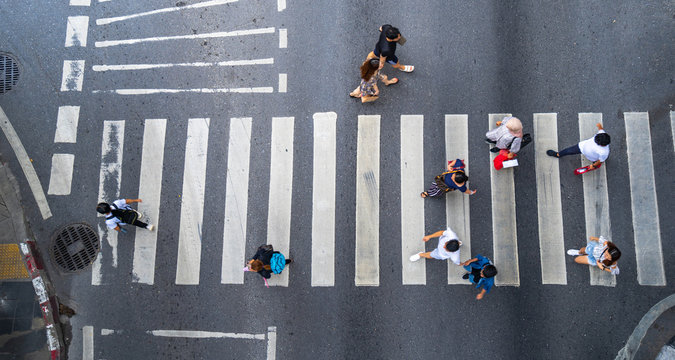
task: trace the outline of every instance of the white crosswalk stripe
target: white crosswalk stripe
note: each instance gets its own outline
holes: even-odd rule
[[[223,232],[203,238],[209,132],[211,119],[205,118],[188,118],[179,222],[164,221],[159,233],[139,229],[135,234],[132,275],[130,281],[150,285],[155,284],[156,256],[163,236],[178,229],[178,248],[169,250],[175,255],[175,284],[199,285],[204,242],[210,243],[222,236],[220,284],[243,284],[247,278],[242,270],[251,240],[247,237],[249,180],[259,175],[250,172],[254,118],[229,118]],[[410,262],[409,256],[425,249],[421,237],[441,229],[425,229],[425,201],[418,195],[435,176],[424,169],[425,144],[424,115],[400,115],[400,209],[383,209],[380,200],[380,144],[381,115],[360,115],[357,122],[356,157],[354,212],[354,236],[340,241],[354,242],[354,285],[359,286],[380,286],[380,255],[401,259],[401,283],[405,285],[427,285],[425,261]],[[567,266],[564,243],[584,246],[586,239],[564,239],[563,228],[565,215],[562,211],[560,161],[546,155],[546,149],[561,149],[572,141],[558,141],[556,113],[533,113],[534,164],[519,164],[535,168],[537,190],[538,232],[541,278],[523,277],[523,281],[567,285],[567,272],[577,266]],[[636,277],[639,285],[666,286],[654,174],[648,113],[624,113],[636,260]],[[311,220],[311,287],[332,287],[336,285],[336,272],[349,270],[336,268],[336,214],[338,201],[345,201],[336,194],[336,182],[341,179],[337,162],[339,153],[338,113],[329,112],[313,114],[313,167]],[[445,197],[446,221],[462,241],[461,262],[481,253],[493,259],[499,271],[496,284],[500,286],[519,286],[521,282],[516,216],[514,168],[495,170],[490,160],[492,224],[492,250],[471,246],[470,195],[452,191]],[[304,159],[294,159],[295,117],[276,117],[271,119],[270,148],[261,150],[270,152],[267,222],[267,242],[291,259],[295,247],[306,246],[307,240],[290,238],[293,197],[293,163]],[[143,199],[138,208],[154,224],[158,224],[165,204],[161,201],[167,119],[146,119],[145,125],[138,197]],[[120,196],[125,120],[104,121],[101,154],[99,201],[111,202]],[[602,168],[582,175],[586,237],[602,235],[612,240],[606,168]],[[445,156],[447,160],[469,159],[469,116],[465,114],[445,114]],[[114,273],[130,273],[117,268],[117,232],[108,230],[100,219],[99,230],[104,246],[92,269],[92,285],[108,284]],[[401,249],[392,253],[391,243],[380,248],[380,218],[400,210]],[[601,113],[579,113],[579,138],[584,141],[596,133],[595,123],[602,123]],[[590,266],[590,285],[615,286],[618,277]],[[270,286],[292,286],[295,275],[292,265],[270,279]],[[460,277],[465,270],[448,262],[447,284],[469,284]],[[489,128],[509,114],[488,114]],[[473,157],[493,160],[494,156],[486,152]],[[480,189],[476,196],[486,195],[487,189]],[[617,243],[625,250],[630,244]],[[582,165],[589,164],[582,156]]]

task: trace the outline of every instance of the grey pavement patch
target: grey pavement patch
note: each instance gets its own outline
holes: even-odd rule
[[[675,294],[672,294],[655,305],[644,315],[622,349],[618,353],[615,360],[626,360],[647,358],[644,352],[649,352],[650,348],[653,350],[655,344],[650,343],[651,339],[646,336],[658,319],[668,311],[673,318],[675,302]],[[674,336],[675,324],[670,322],[670,329],[661,327],[660,331],[665,331],[671,334],[664,334],[670,337],[656,347],[657,352],[668,340]],[[653,354],[648,358],[654,358]]]

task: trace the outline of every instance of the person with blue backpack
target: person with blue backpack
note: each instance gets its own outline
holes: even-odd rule
[[[286,259],[284,255],[278,251],[274,251],[272,244],[266,244],[260,246],[254,256],[247,264],[245,271],[250,271],[259,273],[264,279],[269,279],[272,274],[281,274],[287,264],[292,263],[292,259]]]

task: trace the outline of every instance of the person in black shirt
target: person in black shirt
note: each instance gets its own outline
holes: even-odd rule
[[[385,62],[389,63],[395,68],[405,72],[411,72],[414,70],[414,66],[410,65],[403,65],[399,64],[399,61],[395,54],[397,43],[403,44],[405,41],[402,37],[400,31],[396,28],[388,24],[385,24],[379,28],[381,34],[373,52],[369,53],[368,59],[379,58],[380,62],[379,69],[383,67]]]

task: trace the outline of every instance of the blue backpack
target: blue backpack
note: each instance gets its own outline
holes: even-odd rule
[[[273,254],[270,261],[270,265],[271,269],[274,274],[281,274],[281,273],[285,267],[286,261],[286,260],[283,254],[279,253],[274,253],[276,254]]]

